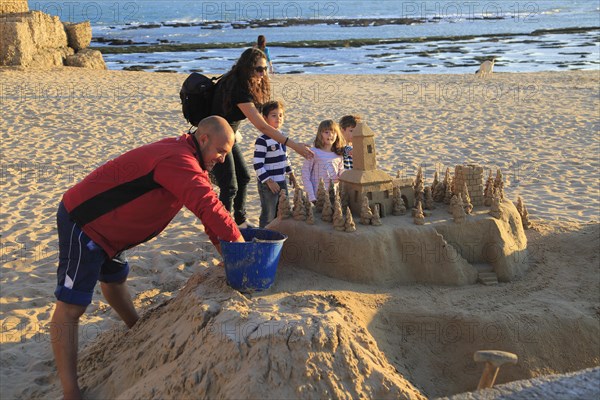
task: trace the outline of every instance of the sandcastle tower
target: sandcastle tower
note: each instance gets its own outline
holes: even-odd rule
[[[455,166],[454,181],[454,191],[463,195],[463,202],[465,199],[465,193],[463,189],[464,185],[467,187],[472,206],[480,206],[484,205],[483,167],[469,164],[470,165],[459,165]]]
[[[392,195],[394,184],[393,179],[385,172],[377,168],[374,133],[365,123],[358,123],[353,132],[353,169],[344,171],[339,179],[348,197],[348,204],[353,213],[360,214],[363,199],[366,195],[370,206],[379,205],[380,216],[384,217],[392,214]],[[408,192],[404,193],[411,205],[413,195]]]

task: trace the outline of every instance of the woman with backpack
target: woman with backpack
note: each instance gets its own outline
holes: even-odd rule
[[[305,158],[313,158],[313,153],[307,145],[295,142],[267,123],[259,111],[260,106],[270,100],[270,81],[268,75],[267,57],[264,52],[256,48],[250,48],[245,50],[229,72],[224,75],[217,83],[213,99],[212,114],[221,116],[227,120],[236,133],[242,120],[247,119],[263,134],[292,149]],[[236,140],[231,152],[227,156],[222,164],[217,165],[212,169],[220,190],[219,198],[228,211],[232,212],[236,223],[241,227],[247,227],[245,206],[247,193],[247,186],[252,178],[239,145]]]

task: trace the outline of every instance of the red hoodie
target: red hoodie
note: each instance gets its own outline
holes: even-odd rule
[[[200,160],[201,155],[197,153],[192,136],[187,134],[177,138],[168,138],[130,151],[106,163],[94,171],[64,194],[62,201],[72,220],[96,243],[102,247],[111,258],[122,251],[149,240],[156,236],[165,228],[184,205],[201,220],[212,243],[217,244],[219,239],[235,242],[241,235],[239,229],[212,189],[208,172],[201,167]]]

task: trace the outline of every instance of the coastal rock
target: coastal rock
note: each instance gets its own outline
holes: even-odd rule
[[[64,23],[65,30],[67,35],[68,45],[76,51],[78,51],[86,48],[90,45],[92,37],[92,31],[90,21],[86,21],[79,23]]]
[[[66,66],[80,67],[84,68],[93,69],[103,70],[107,69],[107,68],[101,53],[98,50],[84,49],[75,54],[66,58],[65,63]]]
[[[8,1],[0,1],[0,15],[12,13],[23,13],[29,11],[28,4],[28,0],[12,0]]]
[[[33,11],[26,13],[5,15],[0,22],[0,35],[3,39],[0,43],[0,65],[18,65],[26,67],[46,68],[63,65],[62,58],[58,55],[66,53],[67,39],[63,26],[58,17],[49,15],[38,11]]]
[[[91,27],[89,22],[64,25],[57,16],[52,16],[39,11],[31,11],[22,13],[2,14],[0,21],[0,66],[19,66],[27,68],[39,68],[43,69],[66,65],[97,69],[107,69],[101,54],[99,51],[89,52],[80,51],[75,55],[75,51],[88,46],[91,40]],[[69,38],[66,37],[69,30]]]

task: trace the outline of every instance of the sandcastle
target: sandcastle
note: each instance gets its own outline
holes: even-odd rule
[[[354,169],[341,173],[339,191],[327,190],[323,184],[319,185],[319,194],[313,212],[312,204],[304,214],[310,221],[289,218],[289,204],[282,208],[280,214],[268,227],[289,236],[283,248],[281,264],[302,267],[336,278],[350,281],[387,286],[417,283],[452,285],[474,284],[478,281],[487,284],[512,281],[522,275],[528,268],[527,241],[523,230],[530,226],[527,211],[521,199],[518,208],[504,196],[502,171],[497,170],[494,179],[491,173],[484,186],[484,167],[469,164],[455,166],[453,177],[448,167],[442,181],[437,170],[431,185],[427,184],[422,168],[418,169],[415,179],[395,179],[377,167],[374,132],[364,123],[359,123],[354,131]],[[294,209],[305,210],[302,194],[295,196]]]

